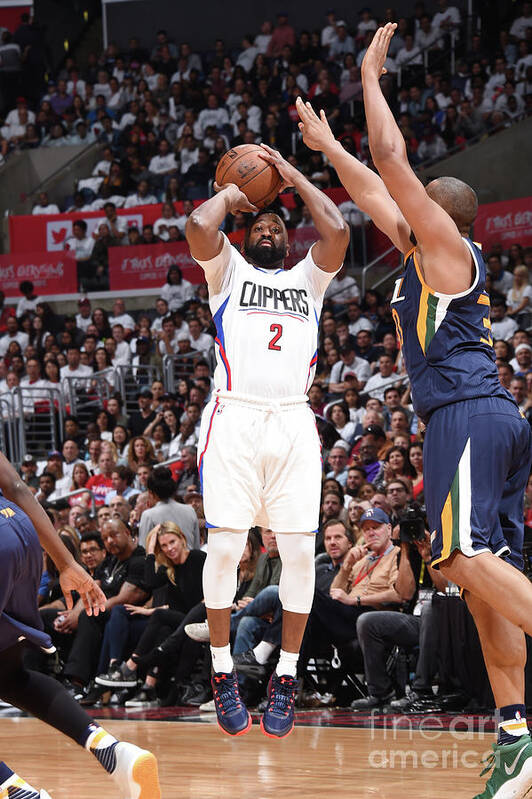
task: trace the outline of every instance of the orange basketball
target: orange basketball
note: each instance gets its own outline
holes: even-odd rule
[[[246,195],[250,202],[260,208],[268,206],[276,197],[282,184],[282,179],[277,169],[260,156],[265,152],[259,145],[251,144],[244,144],[235,147],[226,152],[218,164],[216,171],[216,183],[221,186],[230,183],[236,184]]]

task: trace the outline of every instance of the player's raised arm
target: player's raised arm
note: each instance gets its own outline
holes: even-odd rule
[[[396,24],[388,23],[377,31],[367,51],[362,64],[362,80],[370,149],[374,163],[390,194],[396,202],[413,232],[422,255],[422,266],[425,280],[432,289],[452,294],[462,292],[471,286],[471,257],[457,226],[457,217],[451,218],[456,198],[451,197],[448,204],[445,197],[438,196],[438,202],[434,201],[414,173],[409,163],[404,140],[380,87],[379,80],[383,73],[384,64]],[[458,204],[463,203],[463,198],[458,200]]]
[[[297,98],[296,104],[300,119],[299,127],[303,135],[304,142],[310,149],[322,151],[335,169],[342,183],[358,207],[370,216],[372,220],[391,240],[402,253],[411,249],[410,234],[410,227],[380,177],[356,158],[349,154],[335,138],[330,128],[324,111],[320,111],[320,118],[316,115],[310,103],[304,103],[301,98]]]
[[[262,144],[265,159],[276,167],[283,179],[281,191],[289,186],[294,187],[308,208],[320,237],[313,249],[313,259],[320,268],[327,272],[334,272],[338,270],[344,261],[346,249],[349,243],[349,228],[337,207],[327,195],[308,181],[306,177],[297,169],[283,158],[279,153],[266,145]]]
[[[35,528],[42,546],[50,556],[59,570],[61,586],[69,609],[73,606],[71,591],[77,591],[80,595],[87,613],[98,615],[99,611],[105,611],[105,596],[101,590],[86,571],[76,562],[61,540],[41,505],[37,501],[6,457],[0,453],[0,489],[7,499],[20,507],[29,517]]]
[[[219,228],[228,213],[235,213],[240,210],[245,213],[254,212],[259,210],[249,202],[245,194],[234,184],[227,184],[220,188],[215,185],[217,194],[203,203],[190,214],[186,223],[185,234],[193,257],[199,261],[209,261],[216,257],[222,250],[224,238]]]

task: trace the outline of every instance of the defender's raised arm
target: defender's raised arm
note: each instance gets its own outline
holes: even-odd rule
[[[304,103],[301,98],[297,98],[296,105],[301,121],[299,125],[305,143],[310,149],[321,150],[334,167],[342,183],[358,207],[370,216],[375,224],[386,234],[400,251],[405,252],[411,247],[409,236],[410,228],[380,177],[357,159],[348,153],[336,139],[330,128],[324,111],[320,111],[320,118],[316,115],[310,103]]]
[[[380,87],[379,80],[384,71],[384,65],[390,42],[396,27],[395,23],[389,23],[377,31],[367,51],[362,64],[362,80],[370,149],[374,163],[390,194],[395,200],[413,232],[422,256],[422,268],[425,279],[432,289],[451,294],[458,293],[468,289],[471,284],[471,256],[460,234],[467,234],[466,224],[473,221],[476,210],[476,200],[473,190],[456,180],[457,187],[434,181],[428,192],[416,176],[409,163],[404,140]],[[472,206],[471,213],[462,213],[469,200]]]

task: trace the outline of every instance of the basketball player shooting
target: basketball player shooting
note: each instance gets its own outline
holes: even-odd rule
[[[343,262],[349,239],[348,227],[332,201],[276,152],[264,146],[264,159],[275,166],[283,179],[282,188],[293,186],[308,207],[320,237],[303,260],[287,271],[282,268],[289,251],[287,229],[278,215],[265,211],[254,217],[239,253],[218,228],[228,213],[257,211],[234,183],[225,186],[190,214],[185,231],[192,255],[204,270],[209,290],[209,299],[217,331],[217,361],[213,399],[203,413],[198,450],[206,519],[209,529],[208,553],[203,575],[213,666],[212,684],[219,725],[230,736],[248,732],[252,720],[240,697],[229,646],[231,604],[236,590],[237,566],[245,547],[249,528],[257,523],[275,531],[283,568],[278,592],[283,606],[283,631],[280,658],[268,689],[269,702],[260,726],[266,735],[285,737],[293,729],[298,654],[313,598],[315,537],[318,525],[321,478],[320,443],[306,394],[312,382],[317,358],[318,323],[325,290]]]
[[[489,298],[485,290],[485,265],[480,252],[468,237],[478,207],[473,188],[454,178],[438,178],[424,187],[409,166],[404,140],[378,84],[395,25],[390,23],[377,31],[361,66],[370,151],[379,176],[350,156],[334,138],[322,111],[318,119],[308,104],[297,101],[304,141],[311,149],[322,150],[335,168],[351,197],[404,254],[405,273],[396,282],[391,305],[410,381],[415,412],[426,422],[424,479],[427,514],[432,534],[432,563],[449,580],[460,586],[476,623],[493,692],[500,716],[497,745],[483,774],[494,767],[485,789],[476,799],[528,796],[532,786],[532,743],[527,726],[524,700],[525,632],[532,635],[532,586],[522,573],[523,497],[531,461],[531,430],[509,393],[499,383],[490,333]]]
[[[37,603],[42,567],[42,548],[46,550],[58,568],[61,586],[68,610],[73,608],[72,591],[79,593],[87,615],[104,613],[106,599],[100,587],[74,559],[57,534],[45,512],[4,455],[0,453],[0,698],[40,719],[66,735],[95,756],[103,767],[116,781],[122,799],[161,799],[155,757],[149,752],[129,743],[119,741],[107,732],[82,709],[62,684],[48,676],[27,669],[23,662],[24,642],[50,652],[54,651],[51,639],[43,631]],[[0,761],[0,799],[51,799],[47,793],[34,788],[4,763]]]

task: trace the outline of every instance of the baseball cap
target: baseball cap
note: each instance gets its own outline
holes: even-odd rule
[[[89,299],[85,297],[85,298],[78,300],[78,305],[79,307],[88,305],[89,307],[91,304]]]
[[[63,458],[62,453],[57,450],[49,450],[47,454],[48,459],[53,458],[58,458],[62,460]]]
[[[388,515],[380,508],[376,507],[372,507],[364,512],[359,520],[359,524],[362,525],[366,521],[373,521],[377,522],[381,524],[390,524],[390,520]]]
[[[176,399],[176,395],[174,393],[170,392],[166,392],[160,397],[161,401],[170,400],[174,400]]]
[[[24,464],[35,463],[35,459],[34,459],[33,455],[29,454],[25,454],[23,458],[23,462]]]
[[[337,27],[343,26],[341,27],[347,27],[347,23],[343,20],[339,20],[335,23]]]
[[[137,342],[150,343],[150,339],[148,337],[144,336],[140,336],[136,338]]]
[[[374,435],[379,438],[384,438],[385,434],[382,428],[378,425],[374,424],[370,424],[365,428],[363,430],[363,435],[370,434]]]
[[[153,398],[153,396],[152,391],[148,388],[143,388],[138,392],[137,397],[146,397]]]

